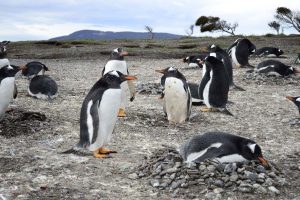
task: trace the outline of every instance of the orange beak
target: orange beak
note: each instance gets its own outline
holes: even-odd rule
[[[294,99],[294,98],[290,96],[286,96],[286,100],[287,99],[291,101],[295,100]]]
[[[259,156],[258,159],[266,169],[270,169],[271,168],[267,160],[262,157],[264,156]]]
[[[120,54],[120,56],[128,56],[130,54],[126,51],[122,51]]]
[[[21,66],[20,65],[19,70],[25,71],[24,70],[28,69],[27,68],[26,64],[25,66]]]
[[[155,70],[156,72],[164,74],[164,70]]]
[[[134,76],[126,75],[125,78],[127,80],[135,80],[138,79]]]
[[[295,73],[300,74],[300,70],[295,68],[294,67]]]

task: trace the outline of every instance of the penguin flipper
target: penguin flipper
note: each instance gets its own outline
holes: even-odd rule
[[[17,97],[18,92],[16,84],[14,84],[14,89],[13,98],[16,99]]]
[[[202,162],[208,159],[212,159],[218,157],[222,155],[224,155],[224,149],[222,147],[218,148],[214,147],[210,147],[212,148],[207,149],[206,153],[194,160],[193,161],[193,162],[198,163]]]
[[[228,108],[219,108],[218,110],[222,113],[223,113],[227,115],[234,116],[231,112],[226,109]]]

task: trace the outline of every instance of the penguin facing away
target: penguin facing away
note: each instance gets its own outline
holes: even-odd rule
[[[264,73],[270,75],[274,75],[287,76],[293,74],[299,74],[300,72],[300,70],[290,66],[288,66],[281,62],[276,60],[265,60],[258,64],[257,68],[253,71],[260,73]]]
[[[6,111],[11,100],[13,99],[15,87],[15,76],[18,71],[22,69],[21,67],[8,65],[7,66],[0,68],[0,120],[2,119]]]
[[[261,57],[261,56],[276,55],[274,56],[278,57],[283,54],[285,53],[281,50],[281,49],[273,47],[263,47],[257,50],[256,51],[254,55]]]
[[[102,71],[102,76],[109,72],[110,71],[115,70],[120,72],[125,75],[129,74],[128,68],[125,60],[124,57],[129,55],[127,51],[125,51],[121,48],[117,48],[112,51],[109,59]],[[118,116],[121,117],[126,117],[125,111],[126,103],[127,105],[126,97],[126,93],[127,87],[124,81],[121,85],[122,91],[122,95],[121,99],[122,99],[120,107]],[[136,93],[135,87],[132,80],[128,80],[127,82],[130,93],[130,101],[134,101]]]
[[[155,71],[163,74],[163,77],[161,79],[161,84],[164,88],[163,95],[164,104],[163,108],[165,113],[167,116],[169,122],[177,123],[181,123],[188,120],[190,116],[191,112],[191,107],[192,103],[190,90],[187,84],[186,79],[183,74],[179,72],[176,68],[169,67],[162,70],[157,70]]]
[[[118,112],[121,102],[121,83],[127,80],[135,80],[137,77],[122,74],[122,73],[114,70],[106,73],[101,79],[96,82],[89,92],[84,100],[81,108],[80,117],[80,140],[78,144],[72,149],[62,153],[73,153],[83,148],[93,152],[94,157],[99,158],[106,158],[110,157],[108,153],[116,153],[116,151],[112,151],[104,148],[109,142],[115,126],[117,119]]]
[[[286,96],[286,100],[287,99],[293,102],[298,108],[298,109],[300,115],[300,96],[294,97],[290,96]]]
[[[50,100],[51,100],[58,96],[57,95],[58,89],[57,84],[53,79],[48,76],[44,75],[38,75],[31,79],[31,80],[28,87],[28,91],[27,89],[29,95],[35,97],[39,99]]]
[[[201,111],[206,112],[220,111],[221,112],[228,115],[233,115],[227,110],[226,105],[228,100],[229,84],[229,79],[224,66],[223,62],[216,58],[212,56],[208,56],[205,60],[206,71],[204,76],[201,81],[199,88],[199,97],[202,98],[207,108],[201,109]]]
[[[250,55],[255,53],[256,49],[255,45],[249,40],[245,38],[241,39],[242,38],[238,38],[227,50],[228,54],[231,56],[232,60],[233,63],[238,67],[245,67],[243,66],[253,67],[253,66],[249,64],[249,57]]]
[[[26,67],[26,68],[22,70],[22,75],[23,75],[29,78],[32,78],[37,75],[44,75],[45,73],[45,71],[49,71],[49,68],[44,64],[40,62],[36,61],[31,61],[33,62],[30,62],[25,65]]]
[[[268,163],[264,158],[260,147],[257,143],[252,140],[231,134],[227,133],[219,132],[208,132],[201,135],[197,135],[193,137],[184,144],[180,148],[179,152],[183,158],[187,163],[192,162],[199,163],[204,161],[208,159],[212,159],[222,163],[243,162],[249,160],[259,160],[262,164],[262,165],[268,169],[270,167]]]

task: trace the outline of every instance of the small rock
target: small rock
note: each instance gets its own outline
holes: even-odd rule
[[[220,188],[224,187],[224,182],[221,180],[216,180],[216,182],[215,180],[213,184],[218,187],[222,187]]]
[[[221,163],[219,163],[216,167],[219,172],[223,172],[225,168],[225,165]]]
[[[266,194],[267,192],[267,190],[262,186],[258,184],[253,184],[253,188],[254,188],[260,193]]]
[[[271,172],[267,174],[269,175],[267,176],[270,176],[272,178],[276,178],[277,177],[275,173],[276,172]]]
[[[215,193],[220,194],[218,193],[223,193],[224,191],[224,189],[220,188],[216,188],[212,191]]]
[[[264,179],[261,179],[259,177],[256,181],[256,182],[261,184],[265,182]]]
[[[271,178],[267,178],[265,181],[265,183],[269,186],[273,185],[273,180]]]
[[[236,163],[228,163],[230,164],[226,164],[224,170],[225,173],[231,173],[235,171],[236,171],[237,167],[236,168]]]
[[[261,165],[258,165],[256,169],[258,171],[256,172],[262,173],[266,173],[266,169]]]
[[[181,162],[175,162],[175,168],[179,168],[183,165],[182,164]]]
[[[183,183],[180,185],[181,186],[179,187],[186,188],[188,187],[188,183]]]
[[[133,174],[129,174],[128,177],[129,179],[133,179],[134,180],[139,178],[139,176],[135,173],[131,173]]]
[[[273,186],[268,187],[268,189],[273,193],[277,195],[281,194],[280,193],[280,191]]]
[[[176,173],[172,173],[174,174],[171,174],[169,178],[172,180],[174,180],[176,176]]]
[[[242,168],[238,168],[237,171],[239,173],[241,173],[246,170],[245,169],[243,166]]]
[[[216,169],[217,168],[213,165],[209,165],[207,168],[208,171],[210,172],[214,172]]]
[[[234,174],[230,176],[230,181],[234,182],[238,180],[238,175],[236,174]]]
[[[199,166],[199,170],[202,171],[204,171],[206,168],[206,166],[202,164]]]
[[[259,175],[258,173],[258,178],[261,179],[265,179],[265,173],[260,173]]]
[[[227,188],[233,186],[233,182],[227,182],[224,186]]]
[[[252,192],[252,188],[248,187],[238,187],[238,191],[242,192],[243,193],[251,193]]]
[[[151,180],[150,183],[152,186],[153,187],[159,187],[160,185],[159,181],[157,180]]]
[[[250,178],[250,180],[255,182],[258,178],[257,174],[253,173],[252,174],[251,171],[247,176],[249,180]]]

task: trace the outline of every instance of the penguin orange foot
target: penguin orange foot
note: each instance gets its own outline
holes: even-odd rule
[[[99,151],[100,154],[106,154],[113,153],[117,153],[117,151],[115,151],[103,148],[100,148]]]
[[[126,117],[125,109],[121,108],[119,110],[118,117]]]
[[[205,107],[206,108],[204,108],[199,109],[203,112],[217,112],[217,109]]]
[[[93,156],[96,158],[111,158],[111,156],[106,154],[100,153],[100,149],[102,148],[98,149],[94,151],[93,152]]]

